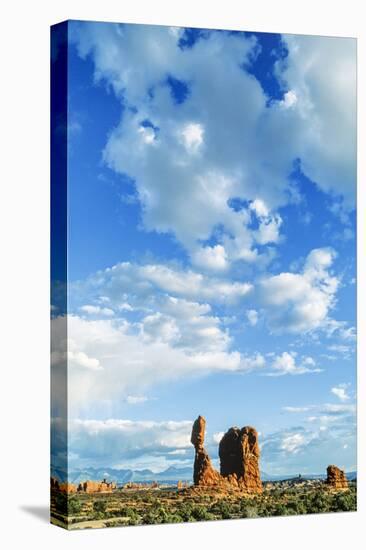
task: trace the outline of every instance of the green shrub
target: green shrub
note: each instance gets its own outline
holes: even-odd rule
[[[107,502],[104,500],[97,500],[93,502],[93,509],[95,512],[104,514],[106,511]]]
[[[72,497],[68,499],[68,514],[73,515],[81,514],[80,513],[82,509],[82,506],[80,502],[77,497]]]

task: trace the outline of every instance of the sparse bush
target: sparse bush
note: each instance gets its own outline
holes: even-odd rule
[[[245,518],[255,518],[259,516],[258,512],[258,508],[255,506],[249,506],[249,505],[242,509],[242,517]]]
[[[65,515],[67,515],[68,500],[66,494],[61,492],[58,492],[55,497],[55,507],[58,513]]]
[[[335,496],[331,507],[332,511],[355,511],[357,507],[357,503],[356,494],[353,492],[349,491],[344,493],[337,493]]]
[[[213,519],[215,519],[215,516],[207,511],[207,509],[203,506],[194,506],[192,510],[192,515],[195,520],[200,521],[207,521]]]
[[[95,512],[105,514],[106,510],[107,502],[104,500],[97,500],[93,502],[93,509]]]
[[[68,499],[68,514],[73,515],[79,514],[81,512],[82,508],[82,506],[80,502],[76,496],[75,496]]]
[[[232,503],[230,503],[225,500],[220,500],[213,505],[210,510],[213,513],[223,519],[230,519],[233,515],[234,511],[234,507]]]

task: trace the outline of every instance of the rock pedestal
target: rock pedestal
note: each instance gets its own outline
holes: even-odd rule
[[[204,441],[206,420],[200,415],[194,422],[192,429],[191,441],[195,448],[195,455],[193,479],[195,486],[211,486],[220,483],[220,474],[213,468],[209,456],[204,447]]]

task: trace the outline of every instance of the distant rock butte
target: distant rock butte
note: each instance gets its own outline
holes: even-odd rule
[[[336,466],[334,465],[329,465],[327,468],[327,479],[326,481],[330,488],[337,489],[337,490],[342,489],[348,489],[348,481],[346,477],[345,472]]]
[[[191,441],[195,448],[195,456],[193,477],[194,485],[201,487],[217,486],[222,489],[236,488],[247,493],[262,493],[262,483],[260,478],[259,463],[260,452],[258,442],[258,435],[255,429],[248,426],[241,429],[235,427],[228,430],[221,439],[219,447],[220,467],[220,473],[213,468],[208,454],[204,447],[204,441],[206,420],[200,415],[195,421],[192,428]]]
[[[77,487],[74,483],[65,482],[61,483],[55,478],[51,477],[51,490],[61,491],[68,494],[72,494],[77,492],[92,493],[106,493],[111,492],[116,488],[116,484],[113,482],[109,482],[104,479],[101,481],[92,481],[88,480],[79,484]]]
[[[112,492],[116,488],[116,484],[112,482],[109,482],[104,479],[101,482],[88,480],[84,482],[79,484],[78,488],[78,492],[93,493],[103,493]]]
[[[69,494],[75,493],[77,492],[77,488],[75,484],[67,482],[65,482],[59,484],[59,490],[62,492]]]

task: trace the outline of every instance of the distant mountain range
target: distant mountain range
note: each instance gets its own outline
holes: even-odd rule
[[[192,481],[192,476],[193,472],[192,467],[178,468],[172,466],[167,469],[159,473],[155,473],[148,469],[139,470],[125,469],[101,468],[93,468],[77,469],[69,473],[68,481],[75,484],[79,483],[86,480],[101,480],[105,478],[108,480],[113,481],[120,485],[129,482],[151,482],[156,481],[162,483],[176,483],[179,481]],[[283,480],[296,479],[298,476],[290,475],[273,475],[261,472],[262,481],[279,481]],[[302,479],[325,479],[327,474],[306,474],[302,475]],[[62,481],[66,481],[66,476],[61,470],[53,469],[51,475]],[[356,479],[358,473],[354,471],[346,473],[348,480]]]

